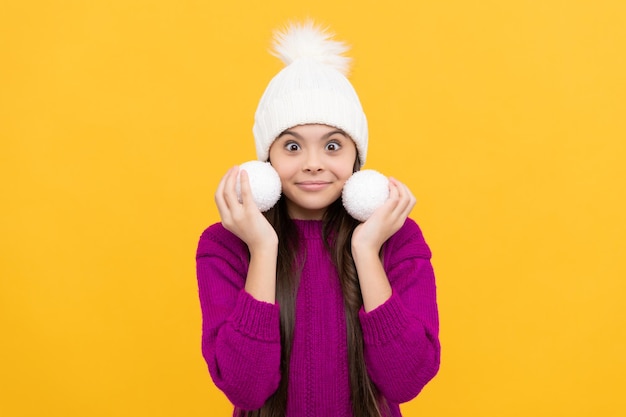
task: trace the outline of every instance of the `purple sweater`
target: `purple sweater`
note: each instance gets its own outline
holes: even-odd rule
[[[200,301],[202,312],[202,352],[214,382],[237,408],[249,410],[260,408],[277,388],[280,380],[280,344],[279,305],[257,301],[244,290],[248,264],[248,252],[244,243],[218,223],[205,230],[200,239],[196,258]],[[440,351],[435,281],[430,259],[431,254],[419,228],[413,220],[407,219],[402,228],[385,243],[384,267],[392,287],[392,296],[382,305],[370,312],[360,311],[360,320],[363,332],[366,365],[369,376],[390,405],[392,417],[400,416],[399,404],[413,399],[439,370]],[[342,294],[337,273],[323,244],[320,221],[296,220],[306,258],[297,295],[294,337],[290,362],[287,417],[312,416],[352,416],[350,398],[347,341]]]

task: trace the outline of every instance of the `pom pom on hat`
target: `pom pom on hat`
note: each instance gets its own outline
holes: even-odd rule
[[[363,170],[355,173],[348,179],[344,186],[342,193],[342,202],[347,212],[354,218],[362,222],[366,221],[373,213],[377,209],[389,198],[389,179],[379,172],[374,170]]]
[[[348,46],[342,42],[332,40],[333,35],[326,30],[316,26],[312,20],[308,20],[301,24],[291,24],[283,31],[278,30],[274,32],[273,48],[272,55],[276,56],[287,66],[301,58],[310,58],[334,68],[342,74],[347,76],[351,59],[342,55],[348,50]]]
[[[345,75],[348,71],[350,59],[342,55],[348,49],[344,43],[332,40],[332,34],[308,21],[300,24],[289,24],[285,30],[275,32],[273,54],[281,59],[286,65],[269,83],[257,107],[253,129],[257,156],[260,161],[267,161],[271,144],[284,131],[294,126],[306,124],[323,124],[339,128],[348,134],[356,144],[360,166],[365,163],[368,143],[368,131],[367,120],[356,92]]]
[[[278,174],[269,162],[249,161],[240,165],[240,171],[245,170],[248,174],[249,181],[253,199],[255,203],[261,212],[265,212],[274,206],[280,198],[281,194],[281,182]],[[240,175],[238,175],[236,183],[236,191],[239,202],[242,202],[240,180]]]

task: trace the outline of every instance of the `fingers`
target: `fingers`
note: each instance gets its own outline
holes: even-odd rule
[[[230,168],[222,178],[219,183],[214,198],[217,207],[221,217],[223,220],[226,214],[227,216],[228,209],[228,205],[225,199],[225,190],[227,181],[231,174],[234,168]]]
[[[242,203],[245,208],[249,208],[252,205],[256,206],[253,199],[249,178],[248,171],[242,170],[240,175],[240,179],[241,197]]]
[[[222,222],[230,222],[236,213],[237,208],[241,206],[238,200],[235,187],[239,169],[238,165],[230,168],[221,180],[215,194],[215,200]]]
[[[254,200],[248,173],[244,170],[241,170],[239,166],[235,166],[230,168],[221,180],[215,194],[215,200],[222,222],[231,227],[236,227],[235,225],[247,221],[246,219],[259,213],[257,206]]]
[[[225,183],[225,181],[227,177],[230,173],[232,169],[231,167],[221,179],[218,185],[214,198],[215,198],[216,202],[218,202],[218,200],[222,201],[223,199],[223,194]]]
[[[235,210],[240,205],[239,200],[237,196],[236,187],[236,183],[238,178],[239,170],[239,166],[234,166],[230,171],[227,176],[225,180],[225,185],[223,193],[224,199],[227,205],[230,210]]]
[[[398,190],[399,200],[396,210],[397,214],[403,217],[407,217],[415,205],[416,203],[416,199],[407,186],[394,178],[390,178],[390,182],[391,182],[396,186]]]
[[[390,218],[394,218],[403,222],[410,213],[417,201],[407,186],[394,178],[390,177],[389,180],[390,194],[389,198],[390,210]]]
[[[359,231],[357,240],[361,246],[379,248],[390,237],[402,227],[416,202],[415,198],[407,186],[394,178],[389,177],[389,196],[386,202],[374,212],[372,216],[358,227]],[[353,246],[354,244],[354,234],[353,236]]]
[[[247,244],[250,250],[256,247],[267,247],[268,243],[277,242],[277,236],[273,228],[257,207],[254,201],[248,173],[236,166],[230,169],[220,181],[215,194],[215,201],[221,218],[221,222],[225,229],[229,230]],[[237,195],[237,184],[240,186],[241,203]]]

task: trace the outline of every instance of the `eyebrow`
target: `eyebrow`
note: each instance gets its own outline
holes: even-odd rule
[[[347,138],[348,136],[343,130],[339,129],[335,129],[335,130],[330,131],[325,134],[321,137],[322,140],[326,139],[335,134],[338,133],[342,135]],[[278,139],[287,134],[291,135],[297,138],[298,139],[303,140],[303,136],[291,130],[288,129],[284,131],[276,138]]]

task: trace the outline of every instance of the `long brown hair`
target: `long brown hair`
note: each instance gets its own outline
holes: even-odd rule
[[[339,198],[327,208],[323,220],[323,237],[334,264],[337,269],[343,294],[346,319],[348,356],[352,410],[354,417],[379,417],[386,415],[387,405],[370,379],[365,368],[363,338],[358,313],[363,303],[358,277],[351,251],[351,240],[353,231],[359,223],[348,214]],[[266,212],[265,216],[277,232],[279,244],[278,251],[276,280],[276,301],[280,306],[281,360],[281,379],[277,391],[270,397],[262,408],[254,411],[239,410],[238,415],[242,417],[282,417],[286,414],[290,357],[295,315],[295,302],[301,268],[304,260],[295,258],[299,248],[299,239],[296,224],[289,218],[284,195],[275,207]]]

